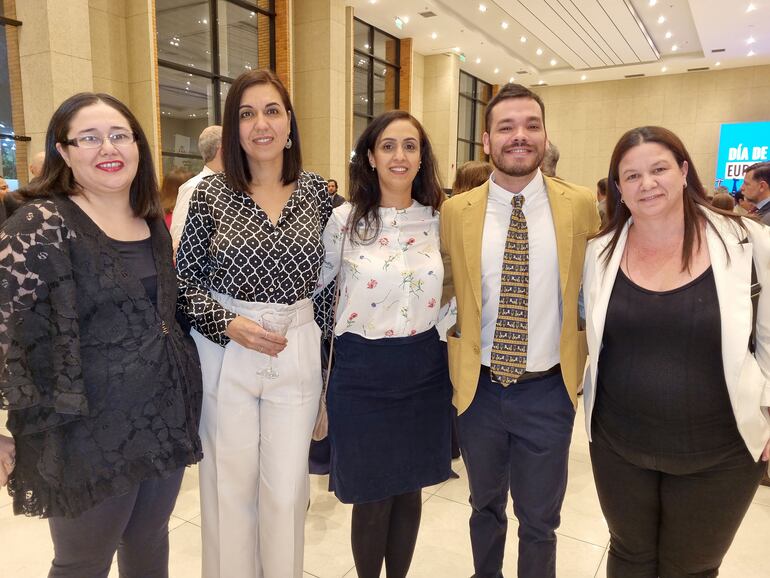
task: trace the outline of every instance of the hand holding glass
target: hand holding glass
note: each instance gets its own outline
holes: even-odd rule
[[[265,331],[283,336],[285,336],[291,323],[291,317],[282,313],[272,312],[267,312],[261,315],[261,325]],[[272,364],[272,356],[269,356],[269,364],[268,368],[260,372],[261,375],[270,379],[276,379],[279,375],[278,371],[273,369]]]

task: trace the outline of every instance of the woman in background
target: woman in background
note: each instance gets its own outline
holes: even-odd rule
[[[203,370],[204,397],[201,436],[206,457],[200,467],[203,561],[203,578],[301,578],[303,571],[304,523],[309,494],[308,451],[321,393],[320,330],[314,322],[311,296],[315,288],[324,254],[321,236],[333,208],[324,178],[302,171],[299,137],[294,111],[285,88],[273,71],[248,71],[237,78],[228,92],[224,110],[222,144],[224,171],[204,178],[194,191],[177,256],[180,285],[180,305],[193,327]],[[285,336],[265,320],[276,317],[288,324]]]
[[[181,167],[175,167],[164,176],[161,188],[161,205],[163,210],[166,226],[170,229],[173,211],[176,203],[179,187],[193,176],[193,173],[186,170]]]
[[[613,151],[608,179],[612,197],[618,199],[615,218],[588,245],[583,278],[587,317],[589,364],[585,385],[585,412],[597,492],[611,535],[607,572],[610,578],[676,578],[688,576],[715,577],[754,495],[770,455],[770,300],[764,290],[753,306],[753,268],[762,287],[770,287],[770,228],[710,206],[689,154],[678,137],[662,127],[640,127],[624,134]]]
[[[168,524],[186,467],[202,458],[198,431],[201,397],[200,368],[193,342],[175,321],[177,286],[171,260],[171,240],[162,218],[150,149],[138,121],[125,105],[108,94],[80,93],[62,102],[47,127],[44,170],[24,191],[32,199],[7,221],[0,238],[0,406],[9,410],[8,426],[16,446],[0,435],[0,485],[7,479],[15,513],[48,518],[54,549],[50,578],[107,578],[116,550],[121,577],[164,578],[168,576]]]
[[[421,512],[421,488],[445,481],[450,475],[450,441],[451,389],[446,362],[436,328],[442,291],[443,267],[439,249],[438,210],[443,197],[429,140],[420,123],[405,111],[390,111],[375,118],[359,138],[350,167],[350,202],[335,209],[323,236],[326,253],[320,286],[333,281],[339,272],[340,295],[335,328],[334,365],[328,389],[329,435],[332,459],[330,485],[341,502],[353,504],[351,542],[358,577],[378,578],[384,560],[388,578],[406,577],[415,547]]]

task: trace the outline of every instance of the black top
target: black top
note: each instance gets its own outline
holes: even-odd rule
[[[135,276],[107,237],[85,213],[67,197],[58,196],[53,199],[32,202],[19,209],[0,231],[0,408],[9,410],[8,428],[16,441],[16,466],[8,484],[16,514],[75,517],[108,498],[123,494],[140,481],[165,476],[202,458],[198,427],[202,394],[200,368],[194,344],[175,321],[177,286],[171,260],[171,240],[162,218],[149,221],[153,262],[157,272],[157,307],[152,304],[140,279]]]
[[[244,191],[234,191],[228,187],[222,174],[211,175],[203,179],[194,191],[177,256],[181,308],[195,329],[214,342],[224,346],[229,340],[224,331],[237,314],[225,309],[210,295],[212,291],[250,302],[292,304],[313,295],[325,253],[321,236],[332,211],[332,198],[328,193],[326,181],[316,174],[301,172],[295,189],[274,226],[265,212]]]
[[[721,349],[721,319],[713,271],[710,267],[703,274],[680,288],[664,292],[649,291],[634,284],[619,269],[608,306],[602,348],[598,364],[597,397],[593,417],[608,435],[632,449],[658,454],[678,454],[712,450],[730,445],[740,440],[724,377]]]
[[[123,241],[112,239],[108,239],[119,254],[125,268],[130,275],[140,280],[153,306],[157,305],[157,273],[153,257],[152,248],[152,238],[150,237],[137,241]]]

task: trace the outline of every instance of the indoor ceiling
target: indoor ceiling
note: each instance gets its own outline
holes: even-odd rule
[[[462,70],[493,84],[502,84],[511,80],[528,85],[554,85],[680,73],[697,70],[770,64],[770,32],[758,25],[770,17],[770,0],[577,0],[347,0],[346,4],[354,7],[356,17],[399,38],[412,38],[414,51],[427,56],[444,53],[457,55]]]

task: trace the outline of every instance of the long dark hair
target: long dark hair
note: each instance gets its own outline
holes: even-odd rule
[[[377,171],[372,169],[369,163],[368,153],[373,152],[380,135],[393,122],[399,120],[407,120],[418,130],[420,144],[420,167],[412,185],[411,197],[424,206],[438,210],[445,197],[438,176],[435,159],[429,139],[421,124],[410,113],[400,110],[393,110],[384,113],[373,119],[358,139],[349,169],[350,201],[353,207],[347,226],[351,232],[351,237],[355,234],[358,241],[365,244],[371,242],[378,236],[381,226],[379,211],[381,200],[381,193]],[[359,223],[363,223],[363,227],[359,228]]]
[[[222,156],[226,182],[233,190],[248,191],[252,177],[245,153],[241,147],[239,127],[240,123],[239,112],[242,95],[249,88],[255,85],[272,85],[280,95],[284,107],[290,115],[290,137],[292,141],[291,148],[283,150],[282,184],[286,185],[298,179],[301,169],[302,163],[299,133],[295,113],[286,88],[274,72],[268,69],[245,72],[236,78],[227,95],[224,109],[222,127]]]
[[[72,171],[56,148],[56,143],[65,144],[72,119],[81,109],[101,102],[111,107],[125,117],[136,136],[136,144],[138,148],[138,169],[130,187],[129,202],[135,216],[142,218],[154,218],[162,215],[157,182],[150,148],[145,134],[136,118],[126,105],[111,95],[103,93],[82,92],[69,97],[56,110],[50,120],[46,135],[44,164],[40,176],[32,181],[21,191],[25,198],[44,198],[59,194],[76,195],[80,192],[80,186],[76,181]]]
[[[695,249],[699,249],[702,243],[701,227],[705,218],[701,209],[727,217],[744,229],[741,218],[734,213],[711,207],[704,188],[689,154],[680,138],[668,129],[656,126],[644,126],[627,131],[617,143],[611,157],[608,178],[608,205],[614,201],[613,211],[607,223],[595,236],[612,235],[611,241],[602,253],[608,263],[616,247],[624,227],[631,215],[627,206],[623,203],[618,185],[619,181],[619,164],[629,150],[644,143],[656,143],[670,150],[680,168],[686,162],[689,168],[683,193],[684,225],[684,235],[681,258],[682,271],[689,270]],[[714,226],[706,219],[707,226]],[[720,239],[719,232],[714,228]]]

